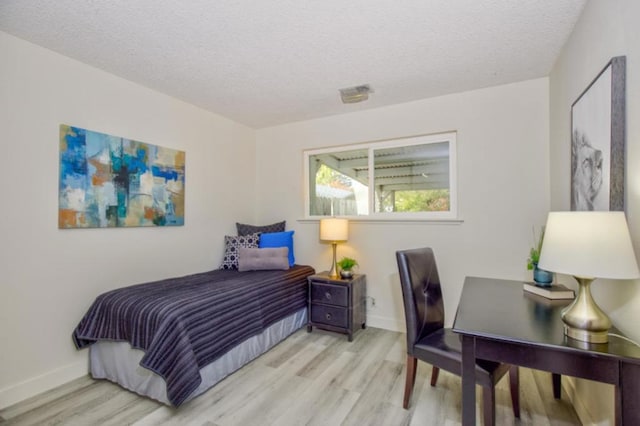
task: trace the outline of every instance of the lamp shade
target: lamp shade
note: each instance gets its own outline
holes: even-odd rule
[[[326,241],[330,241],[334,242],[339,241],[348,241],[348,220],[339,218],[332,217],[330,218],[325,218],[320,220],[320,239]]]
[[[551,212],[548,216],[541,253],[538,265],[542,269],[554,272],[587,278],[632,279],[640,277],[637,263],[625,216],[623,212],[582,211],[578,212]]]

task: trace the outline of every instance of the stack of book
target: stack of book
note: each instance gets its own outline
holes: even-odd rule
[[[574,291],[561,284],[554,284],[550,286],[545,287],[537,285],[534,283],[525,282],[523,286],[524,290],[525,291],[550,299],[573,299],[575,296]]]

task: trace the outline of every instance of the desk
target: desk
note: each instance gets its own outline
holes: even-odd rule
[[[452,330],[462,335],[462,423],[466,426],[475,426],[475,363],[478,358],[500,362],[598,381],[615,385],[616,425],[640,425],[640,348],[625,340],[612,336],[607,344],[590,344],[571,339],[564,335],[561,311],[570,301],[552,301],[524,292],[522,282],[474,277],[466,277]]]

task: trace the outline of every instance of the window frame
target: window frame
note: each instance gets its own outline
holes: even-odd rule
[[[358,215],[340,216],[356,221],[454,221],[458,219],[457,158],[457,131],[452,131],[438,133],[413,136],[347,145],[343,145],[307,150],[303,150],[304,190],[304,219],[309,220],[318,220],[329,216],[310,214],[310,190],[309,159],[314,155],[368,149],[368,181],[375,183],[374,152],[380,149],[449,142],[449,211],[413,212],[375,212],[375,184],[368,184],[368,205],[369,213],[365,215]]]

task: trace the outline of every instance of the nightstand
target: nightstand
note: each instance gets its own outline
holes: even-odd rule
[[[330,278],[327,271],[308,277],[309,291],[309,318],[307,328],[308,333],[312,331],[313,326],[331,331],[343,333],[348,335],[348,340],[352,342],[354,333],[358,328],[366,329],[366,274],[355,274],[351,279]]]

